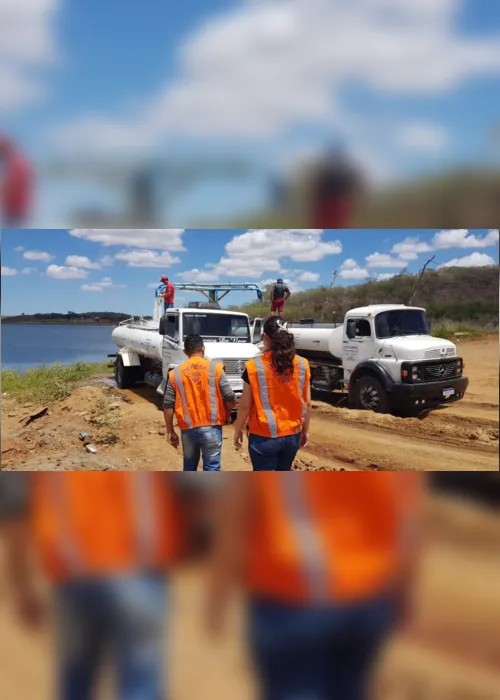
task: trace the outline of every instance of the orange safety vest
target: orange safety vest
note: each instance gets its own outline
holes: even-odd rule
[[[177,501],[169,475],[151,472],[81,472],[51,473],[35,474],[31,504],[31,521],[34,538],[46,573],[52,580],[59,581],[71,578],[102,575],[146,569],[163,570],[169,567],[181,552],[183,541]]]
[[[180,430],[226,424],[226,411],[219,385],[220,379],[224,368],[222,364],[199,357],[192,357],[169,372],[169,379],[175,391],[175,413]]]
[[[281,437],[300,432],[305,418],[307,407],[307,391],[310,381],[310,372],[309,363],[303,358],[296,355],[294,359],[294,369],[293,374],[285,376],[278,374],[272,363],[272,355],[270,351],[248,361],[246,367],[253,397],[253,401],[249,419],[249,433],[265,437]]]
[[[404,559],[410,552],[415,523],[419,523],[419,505],[423,481],[422,474],[385,472],[369,473],[352,472],[328,473],[270,473],[255,475],[251,483],[252,498],[246,566],[246,584],[252,595],[293,603],[322,603],[367,599],[389,590],[395,584],[404,564]]]

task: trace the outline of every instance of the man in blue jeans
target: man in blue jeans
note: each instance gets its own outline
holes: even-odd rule
[[[179,447],[180,440],[173,426],[174,413],[181,432],[183,451],[183,471],[197,471],[201,454],[204,471],[220,471],[221,465],[222,437],[222,426],[230,422],[231,413],[235,400],[235,395],[228,381],[222,364],[205,358],[205,349],[202,337],[198,335],[187,335],[184,342],[184,351],[188,359],[169,373],[169,379],[164,396],[164,413],[168,442],[175,448]]]

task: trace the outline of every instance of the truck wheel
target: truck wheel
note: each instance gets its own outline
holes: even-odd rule
[[[131,388],[135,385],[136,379],[136,367],[125,367],[122,359],[119,355],[115,362],[115,378],[118,389],[126,389]]]
[[[371,376],[366,376],[360,378],[356,383],[353,389],[353,399],[354,407],[359,410],[370,410],[379,413],[389,413],[389,401],[387,393],[381,383],[375,378]]]

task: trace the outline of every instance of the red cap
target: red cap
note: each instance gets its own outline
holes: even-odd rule
[[[168,280],[168,277],[164,275],[163,274],[160,278],[160,281],[165,280],[169,281]]]

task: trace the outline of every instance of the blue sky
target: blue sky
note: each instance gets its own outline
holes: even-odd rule
[[[174,283],[189,282],[212,283],[241,282],[265,284],[279,276],[288,281],[293,292],[329,284],[337,271],[335,285],[359,284],[369,279],[385,279],[404,270],[415,274],[431,256],[435,254],[434,269],[442,265],[470,266],[470,274],[474,274],[474,267],[498,263],[498,230],[294,230],[215,230],[187,229],[117,230],[101,229],[35,230],[4,230],[2,236],[2,314],[99,311],[104,310],[135,314],[152,314],[155,287],[161,274],[166,273]],[[235,292],[227,297],[227,303],[242,303],[254,301],[253,293]],[[201,297],[177,290],[178,304]]]
[[[39,190],[34,220],[39,226],[65,221],[73,208],[97,201],[118,207],[120,194],[98,185],[64,185],[46,176],[45,166],[56,154],[75,157],[92,152],[101,159],[147,159],[151,154],[206,155],[225,149],[245,156],[258,173],[241,184],[200,184],[179,194],[169,211],[173,220],[185,222],[201,216],[223,216],[260,205],[267,199],[264,176],[306,154],[320,150],[331,138],[342,137],[374,182],[384,182],[461,163],[498,159],[498,143],[494,149],[487,136],[500,109],[500,6],[492,0],[310,0],[253,1],[249,0],[187,0],[177,3],[148,0],[137,2],[82,0],[19,0],[0,9],[2,78],[0,82],[0,121],[33,157],[39,166]]]

